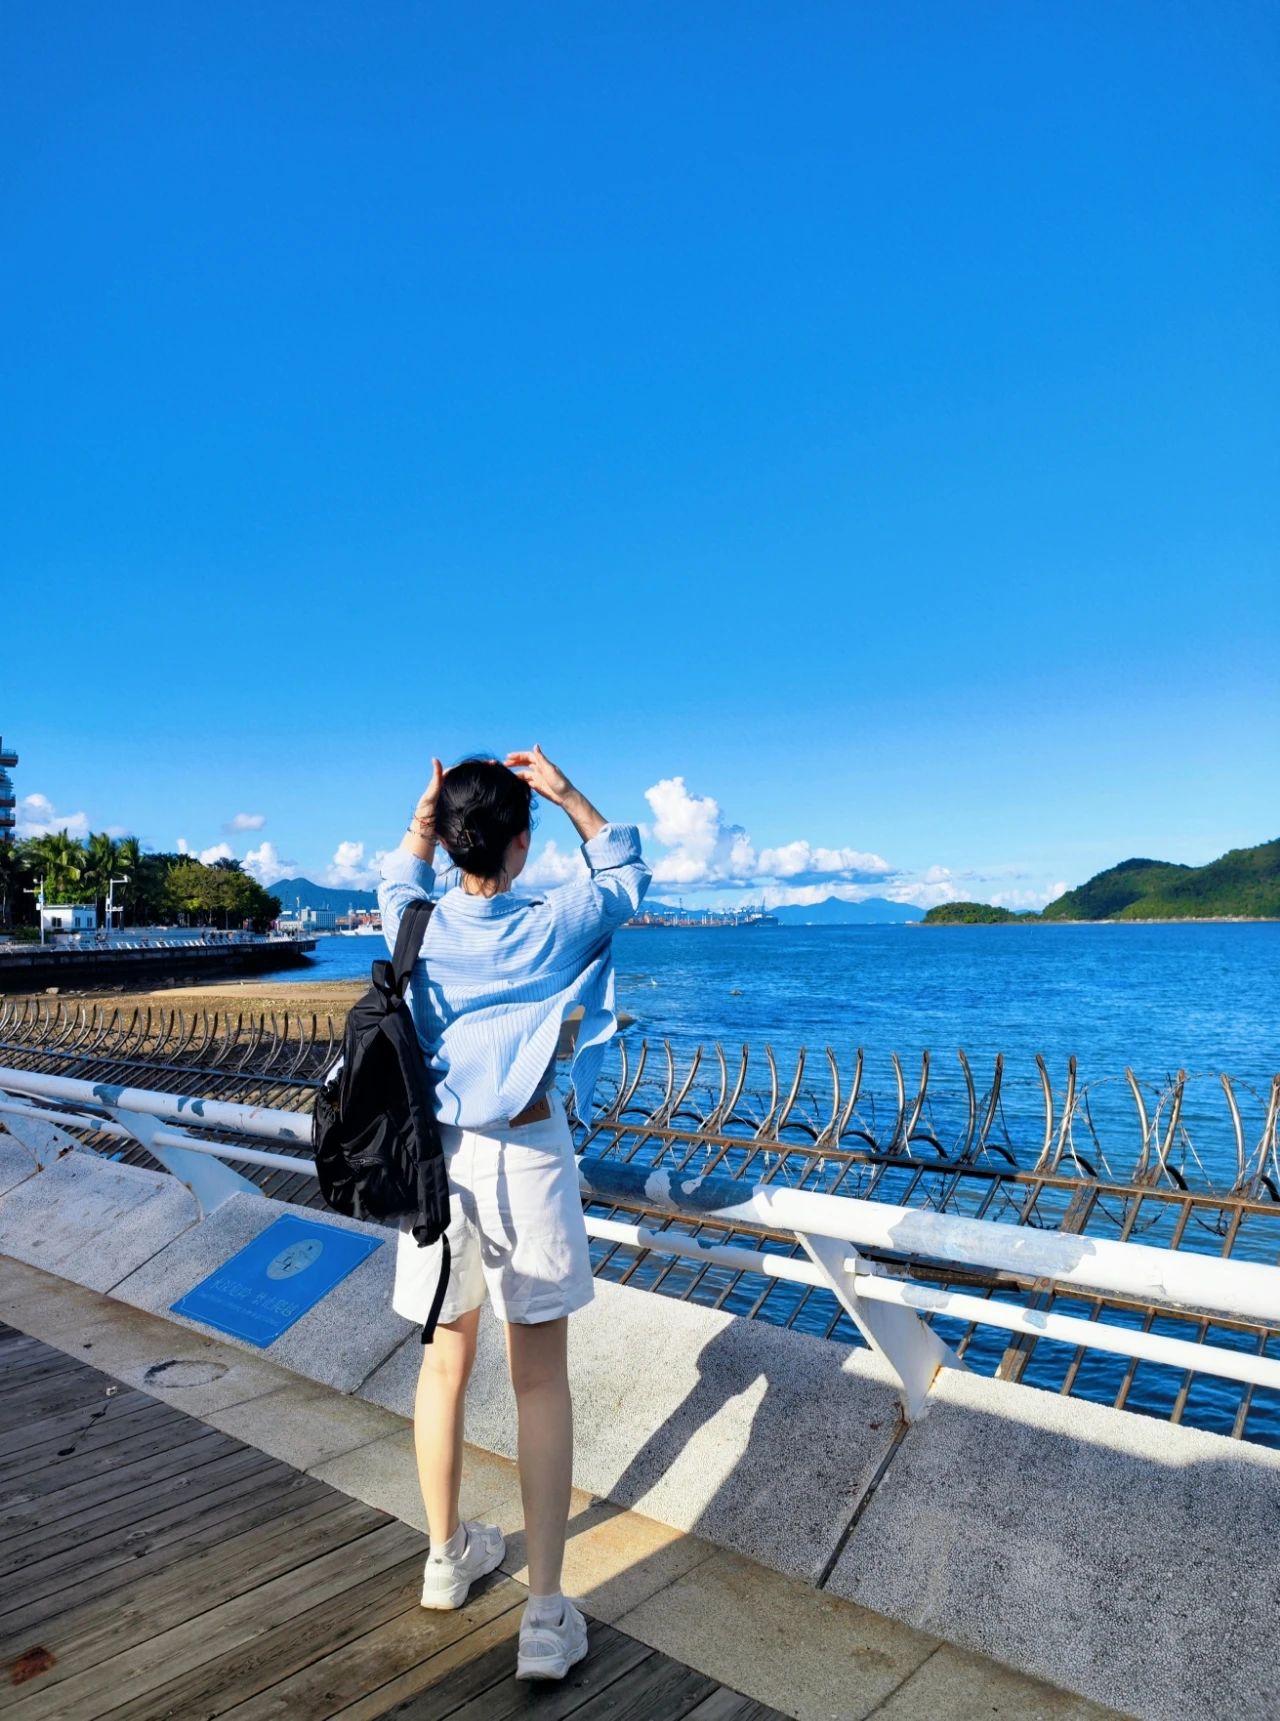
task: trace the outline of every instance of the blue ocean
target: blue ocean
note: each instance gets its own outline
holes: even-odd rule
[[[733,1065],[745,1043],[752,1050],[751,1086],[764,1081],[763,1048],[771,1044],[785,1082],[801,1047],[808,1047],[805,1087],[817,1107],[829,1089],[824,1048],[830,1046],[847,1073],[859,1047],[865,1051],[864,1094],[880,1114],[896,1093],[890,1054],[899,1054],[908,1087],[915,1088],[923,1051],[932,1056],[929,1096],[940,1138],[963,1123],[963,1083],[956,1050],[965,1050],[980,1091],[989,1084],[995,1054],[1004,1054],[1003,1121],[1021,1156],[1039,1152],[1043,1117],[1036,1053],[1042,1054],[1059,1094],[1074,1054],[1101,1150],[1117,1175],[1126,1174],[1140,1148],[1139,1125],[1123,1072],[1131,1067],[1153,1104],[1177,1071],[1187,1070],[1186,1135],[1203,1162],[1204,1180],[1230,1185],[1236,1174],[1236,1149],[1216,1074],[1227,1070],[1235,1081],[1249,1145],[1256,1141],[1271,1077],[1280,1067],[1280,924],[768,927],[740,929],[625,929],[614,938],[618,1006],[633,1018],[627,1040],[670,1041],[678,1063],[719,1041]],[[282,971],[282,980],[362,978],[383,947],[377,938],[322,937],[307,969]]]

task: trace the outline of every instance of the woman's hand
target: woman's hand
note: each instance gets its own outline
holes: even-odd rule
[[[543,754],[536,744],[532,751],[516,751],[508,754],[505,764],[528,784],[535,794],[563,809],[584,842],[590,840],[605,826],[605,819],[580,791],[573,786],[562,771]]]
[[[436,814],[444,773],[441,761],[433,757],[431,779],[420,797],[400,846],[429,865],[433,863],[436,845]]]
[[[419,799],[414,817],[434,826],[436,814],[444,773],[440,759],[433,757],[431,780]]]
[[[513,751],[508,754],[504,763],[526,782],[535,794],[557,806],[563,806],[567,796],[573,793],[573,786],[560,768],[547,759],[539,746],[535,745],[532,751]]]

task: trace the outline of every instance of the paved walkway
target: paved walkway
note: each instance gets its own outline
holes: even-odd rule
[[[425,1548],[422,1533],[13,1328],[0,1327],[0,1534],[3,1538],[0,1658],[7,1675],[0,1706],[15,1721],[132,1721],[223,1716],[249,1721],[278,1717],[367,1721],[394,1716],[410,1721],[509,1717],[689,1717],[691,1721],[761,1721],[777,1714],[605,1624],[593,1624],[591,1657],[558,1688],[533,1691],[513,1678],[514,1646],[525,1589],[499,1572],[458,1613],[427,1614],[416,1603]]]

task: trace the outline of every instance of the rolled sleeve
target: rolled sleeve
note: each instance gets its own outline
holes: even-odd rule
[[[417,896],[427,896],[434,890],[436,880],[434,867],[405,849],[398,847],[383,855],[380,864],[380,877],[383,884],[391,885],[412,886]]]
[[[594,873],[641,859],[640,836],[638,826],[605,824],[596,835],[582,843],[581,851],[590,870]]]
[[[428,899],[435,890],[435,872],[432,866],[404,848],[396,848],[382,857],[377,897],[382,919],[382,929],[389,949],[394,950],[400,919],[410,902]]]

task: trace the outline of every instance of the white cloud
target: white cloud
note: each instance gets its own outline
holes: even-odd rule
[[[298,863],[293,860],[283,860],[272,843],[267,839],[258,848],[249,850],[244,857],[242,864],[244,870],[266,887],[282,878],[296,874]],[[187,852],[184,846],[179,852]]]
[[[386,851],[377,850],[371,860],[366,861],[364,843],[349,840],[339,843],[331,861],[322,875],[322,882],[332,887],[366,890],[375,887],[379,874],[379,863]]]
[[[72,838],[83,838],[89,834],[88,816],[82,811],[67,813],[57,811],[48,797],[34,792],[22,798],[17,806],[16,836],[20,839],[33,838],[66,830]]]
[[[198,858],[202,864],[208,866],[221,859],[235,859],[234,853],[230,845],[224,841],[200,851]]]
[[[662,780],[645,793],[655,817],[652,835],[667,852],[653,861],[654,881],[659,886],[679,885],[691,890],[741,888],[765,881],[789,880],[798,886],[830,882],[865,883],[896,878],[897,872],[882,856],[850,847],[833,848],[814,845],[802,839],[757,852],[744,827],[726,823],[716,799],[691,793],[682,775]]]
[[[994,905],[1014,909],[1040,909],[1072,888],[1064,881],[1058,881],[1041,888],[1027,888],[994,893],[988,900]]]
[[[228,834],[235,834],[261,830],[267,821],[264,814],[239,812],[222,827]]]
[[[518,885],[539,888],[554,886],[587,876],[587,867],[579,849],[562,851],[552,838],[537,855],[531,858],[519,876]]]

